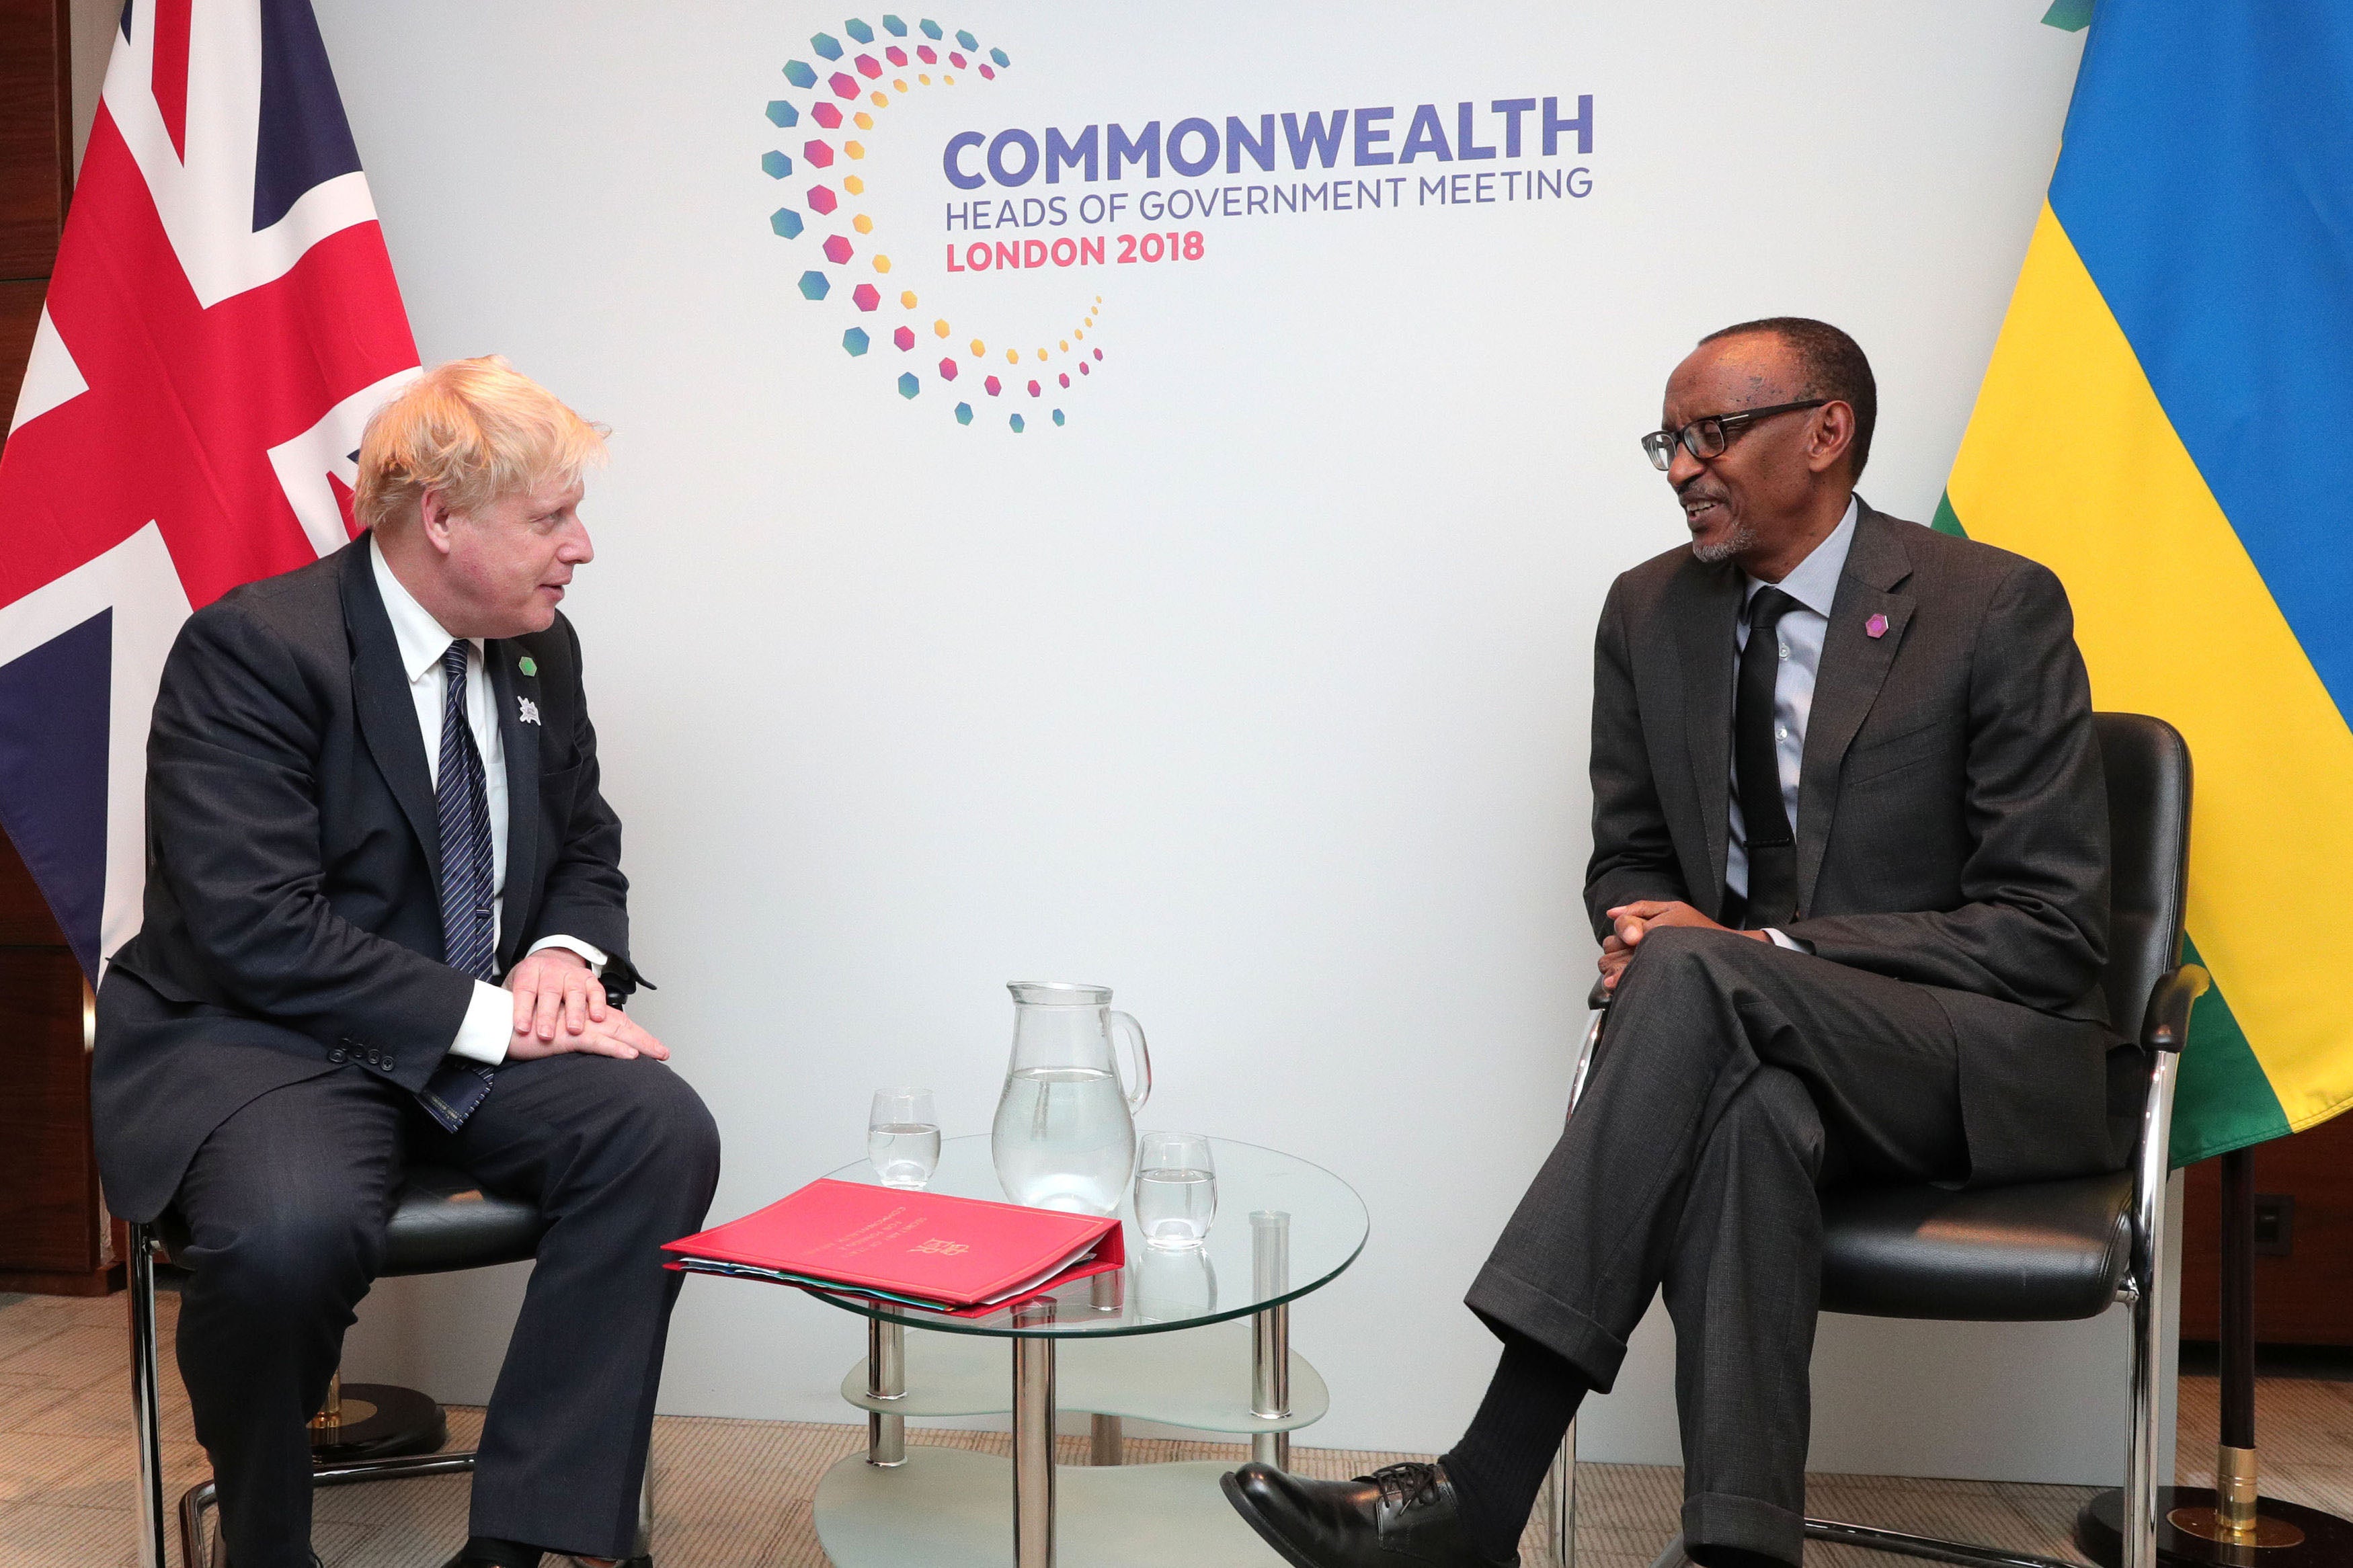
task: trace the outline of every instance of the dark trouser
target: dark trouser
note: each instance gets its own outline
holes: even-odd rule
[[[237,1568],[307,1568],[311,1503],[307,1419],[321,1405],[348,1325],[383,1260],[387,1210],[406,1158],[461,1167],[494,1191],[534,1201],[551,1216],[486,1419],[473,1485],[470,1532],[591,1555],[625,1556],[630,1550],[670,1311],[681,1277],[660,1268],[659,1245],[699,1229],[716,1182],[719,1145],[712,1118],[693,1090],[662,1064],[575,1054],[504,1065],[491,1091],[457,1135],[443,1134],[398,1087],[353,1066],[267,1092],[223,1122],[200,1147],[174,1201],[190,1234],[177,1349],[199,1438],[213,1463],[228,1554]]]
[[[1811,1356],[1822,1242],[1818,1188],[1844,1178],[1915,1182],[1960,1179],[1968,1173],[1955,1028],[1936,992],[1721,931],[1662,927],[1649,933],[1619,984],[1601,1056],[1573,1120],[1526,1194],[1466,1299],[1489,1323],[1514,1330],[1568,1360],[1596,1389],[1608,1390],[1654,1290],[1662,1289],[1677,1332],[1677,1394],[1685,1465],[1684,1536],[1689,1545],[1744,1548],[1791,1563],[1800,1561]],[[2085,1024],[2084,1049],[2101,1049],[2106,1032]]]

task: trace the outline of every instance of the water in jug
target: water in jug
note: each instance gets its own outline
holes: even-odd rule
[[[1151,1067],[1144,1032],[1133,1016],[1112,1009],[1109,987],[1052,983],[1014,983],[1008,986],[1016,1005],[1016,1026],[1010,1064],[992,1131],[992,1158],[1001,1184],[1010,1201],[1034,1206],[1107,1215],[1117,1209],[1132,1177],[1135,1151],[1134,1116],[1151,1092]],[[1114,1031],[1129,1037],[1134,1059],[1132,1094],[1122,1084],[1111,1039]]]

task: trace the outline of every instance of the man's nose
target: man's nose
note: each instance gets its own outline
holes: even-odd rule
[[[593,560],[595,552],[589,535],[584,524],[575,521],[567,531],[567,536],[559,546],[559,558],[573,565],[586,564]]]
[[[1679,437],[1671,449],[1671,460],[1667,474],[1670,483],[1679,491],[1688,483],[1705,471],[1704,465],[1693,456]]]

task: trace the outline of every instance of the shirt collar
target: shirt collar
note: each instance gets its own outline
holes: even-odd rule
[[[371,563],[379,595],[392,626],[405,674],[413,686],[440,663],[454,637],[412,595],[389,567],[379,544],[371,531],[369,549]],[[478,653],[481,648],[481,639],[469,639]]]
[[[1828,619],[1840,579],[1853,540],[1859,511],[1859,501],[1852,496],[1839,525],[1776,585],[1804,607]],[[1765,584],[1752,576],[1746,576],[1744,604]]]

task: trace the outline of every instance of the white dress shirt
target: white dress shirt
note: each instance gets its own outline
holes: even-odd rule
[[[377,587],[392,627],[421,732],[428,779],[437,786],[447,688],[442,661],[454,638],[398,580],[372,537],[369,554]],[[469,638],[464,708],[483,764],[493,859],[495,949],[507,867],[508,784],[501,731],[492,707],[496,697],[486,669],[483,641]],[[478,981],[464,1020],[448,1049],[490,1064],[503,1061],[512,1031],[513,1000],[509,991]],[[579,939],[558,935],[541,938],[530,952],[556,946],[579,953],[601,974],[608,955]]]
[[[1798,819],[1799,786],[1806,733],[1831,611],[1853,538],[1859,508],[1852,497],[1838,526],[1775,586],[1798,602],[1778,622],[1779,664],[1775,685],[1774,715],[1777,766],[1784,806],[1793,831]],[[1726,882],[1731,890],[1747,896],[1748,863],[1736,757],[1733,767]],[[1746,608],[1766,584],[1751,575],[1745,580],[1742,614],[1736,626],[1736,647],[1745,653],[1749,632]],[[1776,944],[1794,949],[1799,945],[1778,930],[1767,931]]]

